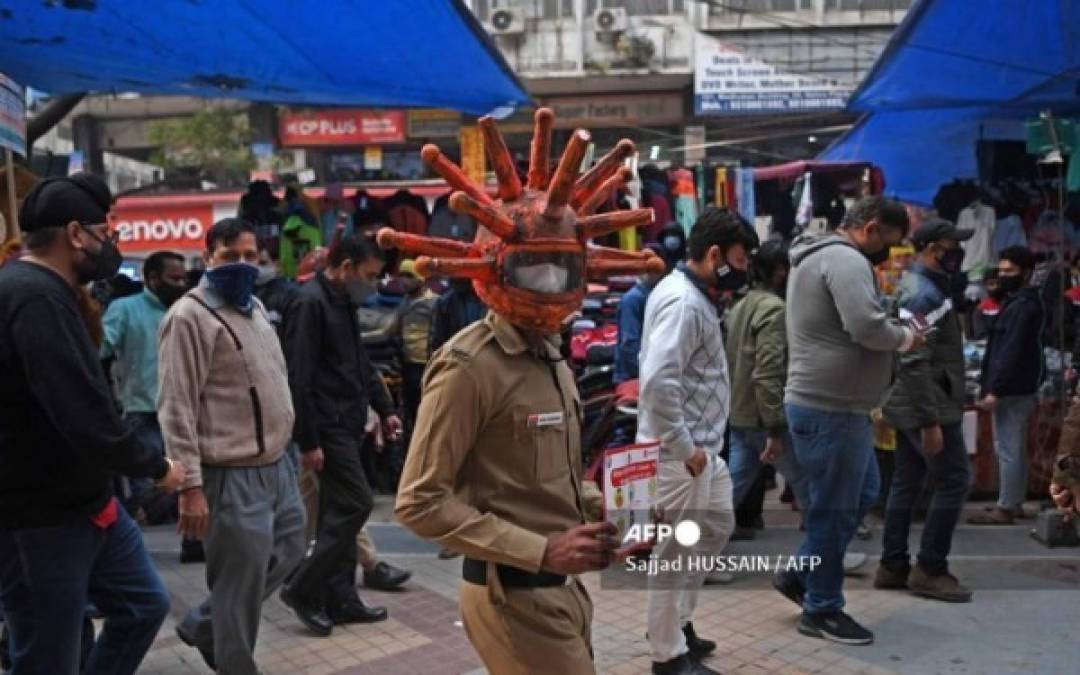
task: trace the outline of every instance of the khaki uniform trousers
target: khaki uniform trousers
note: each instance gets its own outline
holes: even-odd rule
[[[535,675],[539,673],[555,673],[559,675],[595,675],[591,645],[592,603],[581,582],[573,578],[564,586],[539,588],[503,588],[490,565],[488,578],[495,580],[485,586],[462,581],[459,591],[460,610],[467,635],[491,675]]]
[[[316,533],[317,528],[319,497],[319,482],[317,473],[306,469],[301,469],[299,479],[299,488],[307,516],[305,530],[305,540],[309,546]],[[357,535],[356,539],[357,555],[358,562],[363,569],[371,569],[378,561],[377,554],[374,544],[363,528]]]

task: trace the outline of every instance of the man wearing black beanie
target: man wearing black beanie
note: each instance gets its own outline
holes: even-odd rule
[[[85,608],[90,601],[105,615],[105,625],[81,672],[94,675],[135,673],[169,610],[169,597],[145,550],[139,529],[113,498],[112,474],[154,478],[164,489],[175,490],[184,479],[184,471],[141,443],[118,415],[99,362],[86,307],[84,284],[114,275],[122,258],[106,222],[112,196],[104,182],[95,175],[80,174],[40,182],[25,198],[18,218],[28,255],[0,267],[0,372],[6,374],[0,380],[0,600],[12,638],[13,673],[79,674],[79,646]]]

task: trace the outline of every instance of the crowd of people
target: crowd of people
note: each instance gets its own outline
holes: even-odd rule
[[[385,621],[387,609],[364,603],[357,588],[399,589],[411,574],[380,560],[364,527],[374,507],[373,478],[363,462],[365,438],[407,442],[394,514],[403,525],[443,547],[442,557],[464,555],[460,602],[465,631],[489,670],[496,673],[592,672],[591,601],[578,575],[645,552],[615,539],[615,527],[602,519],[598,486],[582,479],[581,400],[561,347],[567,303],[579,303],[585,287],[568,253],[535,247],[496,280],[453,279],[446,293],[432,294],[409,259],[395,266],[403,298],[394,322],[401,364],[401,397],[396,401],[363,343],[359,313],[386,272],[387,256],[368,231],[331,209],[315,219],[297,192],[287,195],[285,210],[259,189],[246,198],[239,217],[219,221],[206,233],[203,274],[193,280],[181,256],[164,250],[145,259],[142,289],[101,309],[86,287],[113,278],[123,259],[107,223],[112,197],[101,178],[77,174],[42,181],[23,200],[19,221],[27,253],[0,270],[0,449],[0,604],[14,673],[135,673],[169,610],[169,595],[145,548],[138,522],[176,517],[184,561],[205,561],[208,597],[179,622],[177,635],[219,673],[258,673],[254,657],[263,601],[277,593],[313,636],[329,636],[337,625]],[[737,212],[714,208],[659,238],[639,261],[650,269],[619,306],[616,380],[639,380],[638,440],[661,443],[656,502],[668,519],[694,514],[702,535],[690,548],[668,538],[650,547],[655,560],[722,552],[736,527],[735,512],[767,465],[776,465],[802,513],[805,538],[797,554],[820,564],[776,575],[775,588],[800,607],[799,633],[847,644],[869,644],[874,634],[844,611],[845,554],[864,516],[882,492],[871,421],[877,414],[898,432],[876,586],[948,601],[970,601],[973,594],[949,570],[950,545],[969,487],[971,471],[961,427],[965,390],[961,311],[952,301],[959,246],[971,233],[935,217],[911,233],[906,208],[882,197],[855,202],[836,231],[763,244]],[[1027,486],[1025,432],[1039,383],[1043,299],[1030,285],[1035,260],[1025,248],[1003,250],[981,330],[989,337],[978,405],[993,414],[1002,488],[998,503],[973,523],[1008,523],[1021,512]],[[709,675],[706,658],[718,645],[695,632],[693,618],[704,570],[671,587],[649,581],[648,638],[654,673]],[[881,300],[873,266],[906,240],[916,255],[891,308]],[[914,563],[907,545],[916,499],[928,479],[934,493]],[[510,298],[548,298],[560,317],[529,301],[488,310],[475,290],[487,283]],[[1062,512],[1076,512],[1069,486],[1052,485],[1050,494]],[[97,639],[87,616],[105,617]],[[267,237],[281,237],[277,251],[264,246]],[[1080,426],[1076,403],[1067,423]]]

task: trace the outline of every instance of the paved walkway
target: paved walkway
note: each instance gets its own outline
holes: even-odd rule
[[[956,538],[954,569],[977,589],[973,604],[950,605],[919,599],[904,593],[874,591],[869,584],[876,561],[870,560],[861,576],[847,580],[849,611],[876,631],[877,643],[868,647],[839,647],[796,634],[797,608],[769,588],[762,577],[738,579],[730,585],[707,587],[694,620],[698,633],[721,643],[709,665],[725,673],[946,673],[955,675],[1075,672],[1077,648],[1076,620],[1080,595],[1080,549],[1045,549],[1027,536],[1032,520],[1019,525],[988,530],[962,526]],[[276,597],[266,603],[257,658],[266,675],[478,673],[484,672],[461,627],[455,602],[461,561],[439,561],[434,547],[387,521],[370,526],[384,560],[414,570],[413,580],[399,593],[361,592],[365,600],[388,607],[391,619],[379,624],[338,628],[329,639],[311,638]],[[595,603],[594,641],[598,672],[625,675],[648,672],[650,662],[644,637],[646,596],[641,590],[605,590],[597,574],[585,578]],[[178,565],[178,544],[168,528],[147,532],[147,541],[173,595],[173,611],[140,672],[164,675],[208,673],[197,653],[176,640],[174,622],[205,593],[202,565]],[[732,544],[732,553],[749,555],[791,552],[800,536],[788,513],[774,509],[765,516],[770,526],[756,541]],[[857,542],[854,548],[876,555],[880,545],[880,529],[869,542]],[[382,498],[374,519],[388,521],[389,501]]]

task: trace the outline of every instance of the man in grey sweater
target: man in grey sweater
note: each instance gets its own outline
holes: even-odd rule
[[[872,265],[884,260],[890,247],[905,239],[909,220],[902,204],[880,197],[870,197],[853,204],[838,232],[819,237],[806,235],[793,242],[786,318],[790,354],[785,406],[796,458],[806,473],[811,501],[805,508],[806,537],[798,553],[806,563],[800,572],[780,573],[774,582],[778,590],[804,608],[798,632],[846,644],[870,644],[874,635],[844,613],[842,558],[866,508],[875,500],[881,484],[874,455],[870,411],[882,404],[892,380],[893,353],[912,349],[925,342],[920,332],[891,320],[881,305]]]

